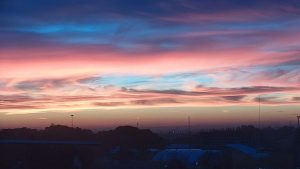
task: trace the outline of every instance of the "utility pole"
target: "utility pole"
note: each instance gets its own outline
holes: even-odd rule
[[[139,127],[139,117],[135,118],[137,119],[136,126],[138,129]]]
[[[189,115],[188,118],[188,133],[191,134],[191,120]]]
[[[258,143],[257,141],[259,148],[261,145],[261,141],[262,135],[260,134],[262,134],[260,130],[261,128],[261,97],[259,94],[258,100],[259,104],[258,107],[259,105],[258,118],[258,127],[259,131],[258,136]]]
[[[261,126],[261,100],[260,95],[258,99],[259,103],[259,112],[258,123],[258,127],[260,130]]]
[[[71,116],[71,125],[72,129],[74,126],[73,125],[73,121],[74,115],[73,114],[69,115]]]
[[[300,120],[300,115],[295,116],[297,117],[298,123],[298,127],[297,125],[298,129],[300,126],[300,122],[299,124]]]

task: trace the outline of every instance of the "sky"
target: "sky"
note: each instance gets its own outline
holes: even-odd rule
[[[74,114],[75,124],[80,127],[96,128],[111,127],[122,125],[135,125],[137,121],[144,127],[184,126],[189,115],[192,120],[192,125],[203,127],[220,127],[247,124],[257,125],[259,101],[261,105],[261,121],[263,125],[296,125],[296,116],[300,111],[300,4],[298,0],[223,0],[108,0],[0,0],[0,128],[29,126],[38,128],[47,126],[52,123],[70,125],[70,114]]]

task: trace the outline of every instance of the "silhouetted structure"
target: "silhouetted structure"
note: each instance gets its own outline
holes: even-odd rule
[[[74,121],[73,123],[74,118],[73,120],[74,116],[73,114],[69,116],[71,116],[71,126],[73,129],[74,125],[73,127]]]
[[[128,126],[122,126],[110,131],[102,131],[95,133],[90,130],[75,128],[59,125],[51,125],[43,130],[39,130],[26,128],[8,129],[0,130],[0,168],[9,169],[72,169],[76,168],[87,169],[130,169],[137,168],[142,169],[183,168],[204,168],[211,169],[216,168],[225,169],[246,168],[250,169],[260,167],[264,168],[277,169],[282,168],[289,169],[293,169],[300,166],[300,148],[298,144],[300,140],[300,132],[299,128],[290,127],[272,128],[256,128],[252,126],[245,126],[229,129],[217,129],[194,132],[192,134],[180,135],[175,138],[163,138],[149,130]],[[257,137],[259,132],[261,136],[259,147]],[[192,156],[193,152],[198,155]],[[186,161],[190,158],[190,162]]]

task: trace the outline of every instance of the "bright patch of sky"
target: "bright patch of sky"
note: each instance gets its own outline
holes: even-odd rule
[[[21,28],[18,30],[26,32],[43,33],[47,34],[56,33],[76,32],[87,33],[95,32],[104,33],[110,33],[118,28],[118,24],[116,23],[101,23],[101,25],[97,25],[71,24],[63,24],[43,25],[39,25]]]
[[[86,80],[81,83],[96,87],[103,86],[107,86],[112,85],[112,86],[129,88],[140,89],[151,89],[158,90],[177,89],[179,90],[184,89],[184,86],[190,83],[194,83],[196,85],[200,84],[203,85],[209,86],[209,84],[213,83],[214,79],[208,75],[200,74],[192,74],[188,75],[178,74],[172,74],[170,75],[166,75],[157,77],[155,76],[117,76],[113,75],[109,76],[104,76],[93,78],[90,80]]]

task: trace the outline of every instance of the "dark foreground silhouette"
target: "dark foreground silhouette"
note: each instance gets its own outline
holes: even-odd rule
[[[294,169],[300,166],[300,130],[294,127],[268,128],[258,129],[252,126],[243,126],[233,129],[229,129],[209,130],[177,135],[172,133],[166,134],[160,136],[147,129],[140,129],[129,126],[122,126],[110,131],[102,131],[95,133],[90,130],[78,128],[72,128],[60,125],[51,125],[43,130],[39,130],[26,128],[8,129],[2,129],[0,132],[0,168],[5,169],[120,169],[158,169],[162,168],[177,169],[193,168],[202,169],[253,169],[257,168],[276,169]]]

